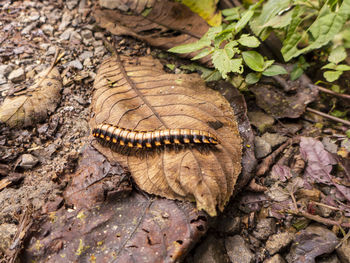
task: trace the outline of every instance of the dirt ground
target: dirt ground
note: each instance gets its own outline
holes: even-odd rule
[[[104,45],[103,38],[110,39],[110,34],[96,24],[91,12],[93,3],[87,0],[51,1],[15,1],[5,0],[0,3],[0,104],[9,96],[18,94],[30,86],[35,75],[52,64],[57,49],[61,48],[65,52],[57,66],[61,74],[63,86],[61,99],[56,109],[46,121],[24,128],[10,128],[2,123],[0,127],[0,262],[10,262],[9,249],[15,242],[25,211],[47,212],[54,208],[61,208],[64,203],[64,192],[70,181],[68,174],[76,172],[79,159],[91,141],[89,123],[93,84],[98,69],[102,61],[111,55]],[[306,165],[299,151],[300,137],[293,136],[300,133],[306,138],[316,139],[301,139],[305,151],[313,147],[336,154],[349,152],[349,142],[343,134],[347,130],[342,126],[330,127],[317,125],[323,121],[317,115],[305,114],[301,118],[277,120],[260,109],[252,94],[247,92],[245,97],[248,105],[248,116],[254,131],[255,154],[259,162],[281,147],[282,159],[271,161],[279,165],[267,176],[260,176],[231,201],[222,215],[208,224],[207,234],[194,239],[188,247],[192,248],[183,262],[320,262],[325,263],[350,262],[350,244],[346,240],[349,223],[349,191],[346,179],[349,171],[348,155],[329,164],[337,174],[344,182],[336,187],[328,183],[304,190],[299,179]],[[116,36],[117,50],[124,55],[131,56],[151,55],[159,59],[168,73],[188,72],[179,68],[185,61],[130,37]],[[291,210],[296,202],[307,207],[307,213],[286,212],[285,206]],[[66,209],[73,208],[65,203]],[[330,200],[330,196],[339,201]],[[293,170],[292,176],[288,168]]]

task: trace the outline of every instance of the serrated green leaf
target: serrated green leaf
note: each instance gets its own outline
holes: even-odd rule
[[[258,47],[260,45],[260,41],[254,36],[253,36],[246,34],[242,34],[240,38],[237,40],[241,45],[253,48]]]
[[[277,75],[288,74],[288,73],[285,69],[285,68],[279,65],[273,65],[271,66],[265,70],[262,74],[265,76],[273,76]]]
[[[270,27],[275,28],[283,28],[289,25],[291,21],[293,12],[291,11],[289,11],[282,15],[278,15],[272,18],[265,23],[262,27],[262,28],[266,28]]]
[[[227,73],[232,72],[241,74],[243,71],[242,59],[231,59],[229,55],[225,49],[216,49],[213,54],[212,56],[212,60],[215,67],[222,74],[223,78],[227,78]]]
[[[211,41],[206,39],[204,40],[200,40],[196,42],[182,45],[174,47],[168,50],[170,52],[175,53],[179,53],[181,54],[186,53],[190,53],[201,49],[207,46],[210,46],[211,42]]]
[[[343,64],[339,64],[341,65],[337,65],[335,69],[339,71],[349,71],[350,70],[350,66]]]
[[[331,41],[336,34],[340,32],[348,18],[350,14],[350,0],[344,0],[339,8],[336,12],[332,12],[329,8],[327,4],[325,4],[320,11],[318,16],[314,22],[302,35],[297,33],[298,28],[297,27],[301,21],[300,14],[293,20],[289,28],[286,40],[283,43],[283,47],[281,50],[283,56],[286,61],[315,49],[317,49],[325,45]],[[311,34],[311,40],[309,45],[303,48],[299,49],[298,46],[301,41],[306,34]],[[298,5],[294,10],[294,12],[298,9]],[[292,16],[295,17],[295,14]]]
[[[343,72],[341,71],[327,71],[323,73],[323,75],[328,82],[332,82],[338,79]]]
[[[240,15],[240,7],[233,7],[235,8],[226,9],[222,10],[222,15],[226,17],[225,19],[227,19],[227,17],[232,16],[237,16],[239,19]]]
[[[337,64],[342,61],[347,57],[347,54],[344,47],[342,46],[338,46],[338,47],[332,50],[328,58],[328,61],[333,62],[331,63]]]
[[[218,34],[223,31],[223,27],[220,25],[221,26],[213,27],[209,28],[209,29],[206,34],[201,38],[204,39],[208,40],[213,41],[217,35]]]
[[[304,70],[302,68],[295,66],[291,72],[290,77],[291,80],[294,81],[298,79],[304,72]]]
[[[257,83],[260,79],[261,78],[261,74],[259,73],[250,73],[246,76],[245,80],[247,84],[253,84]]]
[[[241,51],[237,48],[234,47],[238,45],[237,41],[232,41],[230,42],[229,43],[225,45],[224,49],[226,52],[229,58],[232,58],[235,54],[240,52]]]
[[[260,72],[264,70],[264,64],[265,66],[264,58],[258,52],[254,51],[246,51],[241,53],[244,61],[247,65],[250,68],[255,71]]]
[[[202,58],[208,55],[212,52],[213,49],[211,48],[206,48],[202,50],[201,49],[200,53],[199,53],[194,57],[190,60],[197,60]]]
[[[247,10],[242,17],[237,23],[235,26],[235,32],[236,34],[242,30],[247,24],[254,14],[254,11],[252,10]]]
[[[263,6],[261,14],[251,22],[251,28],[255,35],[260,36],[262,32],[266,27],[263,26],[267,23],[276,16],[282,11],[289,7],[292,1],[288,0],[268,0]]]

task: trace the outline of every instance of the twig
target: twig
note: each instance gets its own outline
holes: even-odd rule
[[[312,87],[316,88],[325,93],[331,94],[331,95],[346,99],[350,99],[350,95],[346,94],[344,94],[338,93],[323,87],[317,85],[311,84],[307,84],[310,86],[308,87]]]
[[[314,201],[312,201],[312,203],[318,205],[318,206],[322,206],[328,208],[332,210],[337,210],[337,211],[341,210],[341,209],[331,206],[318,202]]]
[[[264,159],[257,168],[256,176],[260,176],[264,174],[268,171],[270,167],[273,163],[278,155],[287,147],[292,144],[299,142],[300,138],[301,137],[297,136],[292,138],[291,138],[288,140],[277,149],[271,154]]]
[[[313,113],[329,119],[334,121],[337,122],[341,123],[345,125],[350,126],[350,121],[344,120],[340,118],[336,117],[330,115],[316,110],[308,107],[306,107],[306,110]]]

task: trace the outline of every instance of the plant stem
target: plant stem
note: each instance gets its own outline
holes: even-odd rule
[[[327,118],[336,122],[338,122],[348,126],[350,126],[350,121],[344,120],[340,118],[333,116],[330,115],[316,110],[308,107],[307,106],[306,110],[313,113],[323,117]]]

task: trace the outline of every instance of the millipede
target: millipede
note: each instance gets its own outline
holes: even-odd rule
[[[117,146],[140,149],[150,149],[157,147],[171,145],[188,145],[192,144],[211,145],[216,145],[220,143],[217,137],[213,134],[207,131],[192,129],[169,129],[146,131],[132,130],[109,124],[100,124],[93,129],[92,134],[93,136],[102,140],[107,143]]]

